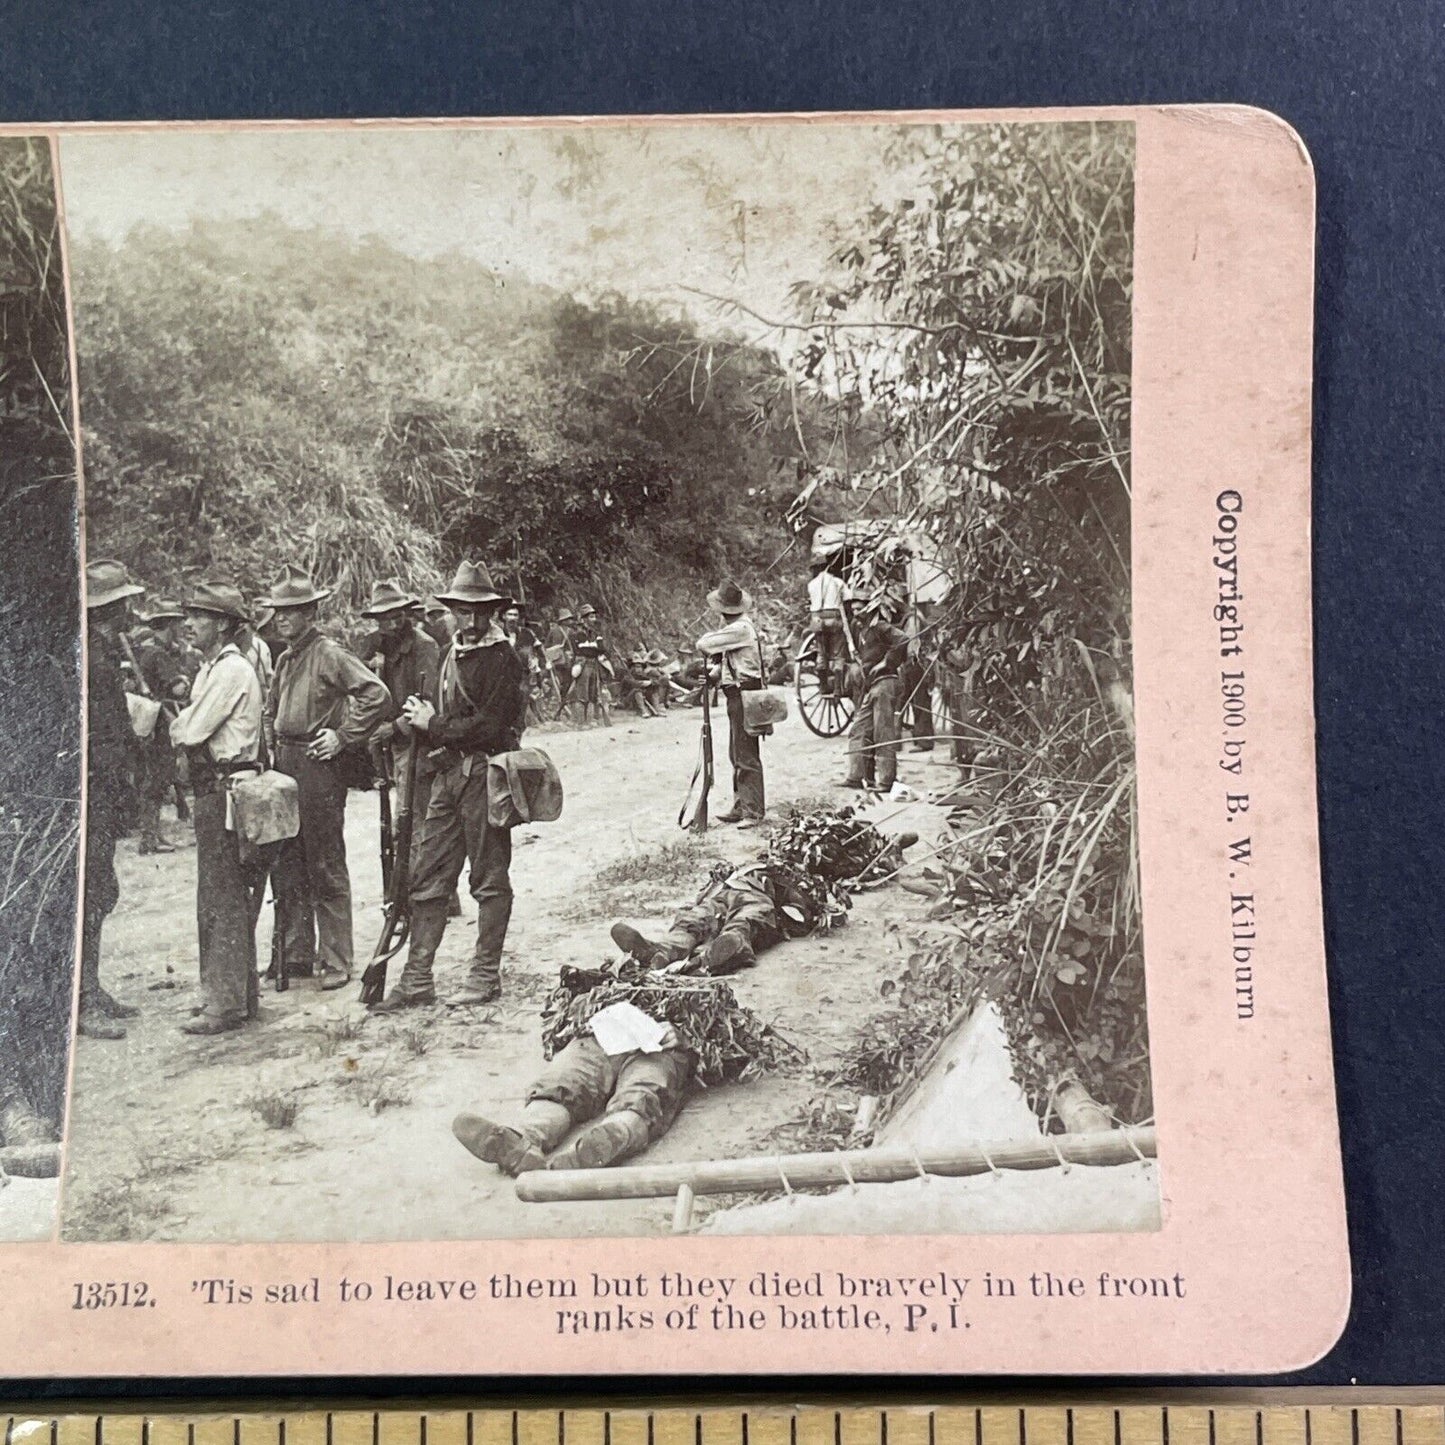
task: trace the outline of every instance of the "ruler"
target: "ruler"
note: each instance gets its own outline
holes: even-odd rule
[[[940,1406],[729,1405],[523,1408],[392,1405],[380,1408],[161,1406],[151,1409],[130,1404],[65,1411],[0,1407],[7,1422],[5,1445],[1445,1445],[1445,1406],[1414,1401],[1445,1397],[1445,1392],[1394,1391],[1412,1404],[1285,1403],[1303,1392],[1265,1391],[1255,1405],[1217,1391],[1209,1403]]]

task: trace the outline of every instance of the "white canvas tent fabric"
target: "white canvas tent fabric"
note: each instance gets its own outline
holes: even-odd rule
[[[997,1233],[1129,1232],[1159,1228],[1160,1212],[1157,1166],[1151,1160],[1097,1169],[1078,1165],[1034,1171],[1010,1171],[959,1179],[927,1178],[841,1189],[825,1195],[793,1195],[713,1213],[700,1232],[716,1234]],[[945,1147],[950,1143],[1007,1141],[1040,1137],[1039,1123],[1013,1078],[1002,1019],[993,1004],[984,1004],[963,1024],[933,1062],[917,1089],[879,1133],[876,1144],[893,1148]]]

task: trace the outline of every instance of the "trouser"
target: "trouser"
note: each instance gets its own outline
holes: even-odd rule
[[[257,1003],[256,957],[251,888],[240,860],[237,836],[225,828],[226,798],[224,787],[197,793],[192,811],[196,842],[197,912],[200,981],[204,1015],[234,1021],[255,1015]]]
[[[616,681],[623,706],[629,706],[641,716],[652,716],[656,711],[653,701],[653,689],[649,682],[624,674]]]
[[[733,773],[734,808],[742,816],[755,819],[763,817],[765,810],[765,787],[759,737],[747,734],[744,724],[744,710],[741,688],[724,687],[729,727],[729,758]]]
[[[435,775],[422,832],[422,842],[412,882],[413,934],[407,962],[399,988],[408,993],[430,988],[435,950],[445,926],[445,908],[465,864],[470,863],[469,889],[478,906],[477,939],[467,981],[471,985],[499,984],[501,957],[513,903],[509,871],[512,849],[511,830],[492,826],[487,819],[486,757],[472,757],[469,777],[460,762]]]
[[[842,613],[835,608],[812,614],[811,631],[816,639],[818,672],[826,687],[832,687],[835,683],[834,673],[843,661],[846,654],[846,640],[842,625]]]
[[[82,1010],[100,989],[99,973],[102,923],[119,902],[119,886],[114,864],[117,836],[122,825],[119,810],[92,807],[88,811],[85,832],[85,868],[81,958],[80,996]]]
[[[160,840],[160,808],[173,794],[175,774],[175,760],[170,748],[165,718],[158,720],[155,733],[140,744],[137,772],[138,829],[141,847],[153,848]]]
[[[897,676],[884,676],[868,685],[850,728],[848,751],[850,780],[874,785],[883,790],[891,789],[896,778],[899,735],[898,713],[899,682]]]
[[[608,1056],[589,1032],[570,1041],[543,1069],[528,1092],[527,1102],[546,1101],[560,1104],[570,1112],[574,1125],[604,1114],[631,1111],[647,1122],[649,1144],[662,1136],[678,1116],[696,1067],[696,1058],[687,1048],[671,1048],[652,1053],[632,1052],[615,1056]]]
[[[934,720],[932,706],[932,693],[935,682],[934,669],[914,659],[908,659],[900,670],[899,679],[902,707],[909,715],[908,728],[917,742],[931,746],[934,738]]]
[[[772,898],[760,883],[736,874],[732,881],[724,880],[710,885],[697,902],[678,913],[662,943],[688,956],[723,932],[732,931],[741,934],[756,954],[778,942],[782,936],[777,924],[777,912]]]
[[[289,972],[307,972],[313,959],[326,969],[350,973],[353,959],[351,892],[344,837],[346,788],[333,764],[307,758],[304,744],[284,742],[277,747],[276,768],[297,781],[300,824],[299,834],[284,843],[273,871]]]
[[[965,729],[970,713],[968,691],[960,675],[946,668],[942,676],[942,690],[948,716],[947,729],[950,740],[951,761],[962,766],[970,760],[972,752]]]

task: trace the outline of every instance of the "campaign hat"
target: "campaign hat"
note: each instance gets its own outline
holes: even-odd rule
[[[507,604],[513,601],[510,597],[496,591],[486,567],[480,563],[465,560],[459,564],[449,592],[437,594],[439,601],[445,604],[478,605],[497,603]]]
[[[250,622],[250,615],[243,596],[238,588],[224,582],[203,581],[196,583],[184,604],[185,611],[208,613],[242,622]]]
[[[556,615],[556,622],[559,624],[576,621],[577,619],[574,613],[569,608],[564,608]]]
[[[86,602],[87,610],[99,608],[119,600],[144,594],[145,588],[131,580],[124,563],[109,559],[99,559],[86,564]]]
[[[361,616],[374,618],[390,612],[407,609],[417,600],[402,587],[397,578],[387,578],[375,582],[372,587],[369,605],[362,610]]]
[[[653,648],[647,654],[646,660],[650,665],[657,666],[661,666],[667,662],[667,654],[660,648]]]
[[[183,620],[185,613],[183,607],[177,603],[167,598],[157,598],[142,619],[148,626],[167,622]]]
[[[287,564],[266,598],[261,600],[263,605],[278,609],[298,607],[322,601],[330,595],[331,588],[316,588],[309,574],[297,564]]]
[[[752,609],[753,600],[749,593],[739,587],[734,581],[728,580],[707,595],[707,604],[724,615],[740,615]]]

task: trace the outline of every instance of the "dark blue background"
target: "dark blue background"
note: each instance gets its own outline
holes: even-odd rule
[[[272,0],[193,0],[153,4],[0,2],[0,118],[13,121],[784,110],[1233,101],[1274,109],[1301,132],[1317,165],[1319,212],[1315,537],[1319,766],[1336,1051],[1355,1269],[1355,1310],[1340,1346],[1302,1380],[1420,1384],[1444,1377],[1445,1215],[1442,960],[1445,914],[1437,740],[1442,706],[1440,585],[1445,523],[1439,488],[1445,427],[1445,107],[1445,5],[1432,0],[1329,0],[1325,3],[1032,0],[814,0],[763,5],[727,0],[637,0],[633,3],[276,3]]]

